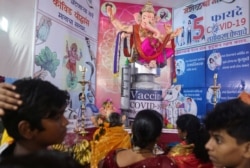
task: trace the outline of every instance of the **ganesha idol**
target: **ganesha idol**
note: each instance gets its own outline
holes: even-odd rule
[[[139,13],[135,13],[134,16],[136,24],[132,25],[123,25],[119,20],[115,19],[115,17],[112,9],[112,5],[106,5],[106,11],[109,18],[114,27],[120,32],[124,32],[132,38],[132,48],[131,50],[135,52],[131,55],[132,57],[131,62],[136,61],[136,62],[149,68],[164,67],[166,64],[166,60],[173,55],[174,51],[174,37],[178,36],[181,32],[181,28],[176,29],[173,33],[171,25],[167,24],[164,24],[164,32],[159,30],[156,24],[160,19],[156,14],[151,2],[147,2],[143,7]]]

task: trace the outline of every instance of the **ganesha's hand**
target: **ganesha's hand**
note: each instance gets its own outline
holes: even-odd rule
[[[172,36],[173,38],[179,36],[181,34],[182,30],[182,28],[178,28],[171,34],[171,38]]]
[[[130,37],[131,34],[124,32],[122,32],[121,37],[121,39],[124,39]]]
[[[141,25],[143,28],[148,30],[153,33],[153,37],[156,39],[160,40],[161,42],[161,34],[162,36],[161,32],[156,28],[158,27],[153,26],[152,23],[148,22],[150,23],[146,22],[142,22]]]
[[[153,36],[154,38],[160,40],[158,41],[162,42],[161,35],[162,34],[158,31],[154,33]]]
[[[166,34],[169,34],[173,32],[172,27],[170,24],[164,24],[164,29],[165,27]]]

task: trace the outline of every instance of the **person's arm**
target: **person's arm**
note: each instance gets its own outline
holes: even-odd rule
[[[131,25],[125,25],[121,23],[121,22],[114,18],[112,19],[110,19],[110,20],[112,24],[117,30],[126,32],[127,33],[133,33],[133,26]]]
[[[20,95],[16,93],[15,94],[15,89],[16,89],[14,85],[9,84],[5,83],[0,83],[0,116],[4,115],[4,109],[15,110],[19,107],[18,106],[22,104],[22,101],[20,99]]]

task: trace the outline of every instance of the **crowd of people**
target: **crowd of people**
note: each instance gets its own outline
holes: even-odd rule
[[[104,168],[108,168],[113,167],[111,168],[128,167],[153,167],[176,168],[175,164],[171,159],[164,155],[157,155],[154,149],[157,139],[161,135],[163,124],[163,119],[161,115],[156,111],[146,109],[148,110],[143,110],[137,113],[137,114],[132,125],[132,136],[131,138],[132,148],[128,149],[119,149],[111,150],[106,156],[100,163],[100,167]]]
[[[170,149],[169,153],[158,154],[156,149],[157,141],[161,134],[163,126],[163,117],[155,110],[145,109],[138,112],[132,125],[131,136],[123,130],[121,116],[117,113],[110,113],[109,124],[104,133],[98,140],[93,138],[96,142],[96,150],[100,142],[105,142],[106,146],[103,147],[104,154],[96,158],[95,163],[96,167],[111,168],[128,167],[133,168],[137,167],[184,168],[250,168],[250,93],[242,92],[238,97],[224,102],[218,103],[212,111],[207,113],[203,121],[191,114],[183,114],[179,116],[176,122],[179,137],[182,141],[178,144]],[[59,89],[49,82],[38,79],[25,78],[16,81],[12,84],[0,83],[0,113],[2,121],[7,132],[12,138],[11,143],[5,143],[0,146],[0,167],[10,168],[15,167],[22,168],[41,163],[45,167],[85,167],[65,153],[48,150],[48,146],[62,142],[66,133],[67,120],[63,114],[67,104],[69,96],[67,92]],[[112,138],[117,130],[121,131],[116,138]],[[113,148],[108,148],[113,139]]]

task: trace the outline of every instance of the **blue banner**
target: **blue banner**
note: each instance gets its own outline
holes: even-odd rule
[[[200,51],[202,52],[187,53],[189,54],[181,55],[176,57],[176,66],[177,82],[174,84],[181,84],[183,88],[196,87],[205,87],[205,51]]]

